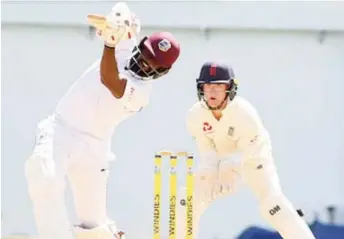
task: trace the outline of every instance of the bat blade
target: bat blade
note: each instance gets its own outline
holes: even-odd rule
[[[89,14],[87,17],[87,20],[89,24],[97,29],[99,29],[101,30],[106,28],[107,26],[107,21],[106,16],[93,14]]]

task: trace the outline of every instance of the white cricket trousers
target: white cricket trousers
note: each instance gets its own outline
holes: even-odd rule
[[[68,179],[74,196],[74,204],[76,212],[81,224],[91,227],[107,223],[106,202],[107,181],[109,170],[109,162],[111,159],[110,141],[102,141],[91,136],[77,131],[52,116],[40,122],[37,129],[36,144],[33,153],[30,158],[26,161],[25,168],[29,194],[33,204],[33,210],[40,239],[72,239],[73,235],[72,224],[70,224],[65,204],[65,197],[66,179]]]
[[[257,158],[248,160],[242,164],[229,164],[225,162],[221,162],[217,170],[199,171],[195,172],[194,217],[194,221],[193,232],[196,239],[198,232],[200,219],[202,215],[212,202],[222,196],[230,195],[238,177],[241,177],[245,183],[254,194],[258,202],[260,211],[263,218],[269,222],[279,233],[284,239],[315,239],[307,224],[298,214],[296,210],[288,199],[284,195],[282,191],[276,169],[272,158],[262,159]],[[186,210],[185,206],[179,206],[178,215],[181,215],[178,221],[180,224],[176,227],[180,228],[177,238],[182,238],[187,230],[186,226],[185,217]]]

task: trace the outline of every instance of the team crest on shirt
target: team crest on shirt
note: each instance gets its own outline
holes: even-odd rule
[[[228,130],[228,136],[231,136],[231,138],[234,134],[234,127],[230,126]]]

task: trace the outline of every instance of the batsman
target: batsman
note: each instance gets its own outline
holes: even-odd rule
[[[179,56],[181,46],[170,32],[157,32],[139,39],[141,25],[139,20],[124,2],[117,2],[107,16],[97,15],[89,15],[88,19],[91,25],[95,27],[103,45],[101,59],[96,60],[92,65],[85,70],[59,101],[54,111],[47,118],[40,121],[37,128],[36,141],[32,154],[25,163],[25,172],[28,186],[28,190],[32,203],[39,239],[123,239],[123,232],[117,229],[117,224],[108,217],[107,206],[107,184],[111,164],[115,157],[111,149],[113,135],[120,124],[128,118],[137,114],[149,104],[153,81],[160,79],[169,72]],[[74,202],[74,207],[78,220],[73,227],[69,220],[69,216],[65,203],[65,191],[67,184],[71,186]]]
[[[193,235],[197,238],[200,217],[211,203],[219,197],[229,195],[233,192],[236,181],[239,176],[253,192],[258,202],[261,215],[272,225],[284,239],[315,239],[315,238],[305,221],[300,217],[291,203],[283,193],[275,167],[269,133],[263,124],[255,108],[245,99],[237,95],[238,86],[232,68],[224,64],[213,62],[206,62],[202,67],[197,82],[197,90],[199,101],[189,109],[186,120],[188,129],[195,141],[199,152],[200,160],[195,173],[195,179],[193,227]],[[185,214],[186,207],[181,204],[179,206],[177,231],[181,234],[176,238],[183,238],[188,231]]]

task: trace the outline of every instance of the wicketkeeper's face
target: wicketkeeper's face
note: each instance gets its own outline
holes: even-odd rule
[[[211,84],[207,83],[203,85],[204,97],[210,107],[216,107],[222,103],[225,98],[227,93],[226,93],[228,86],[228,84],[218,83],[220,84]]]

